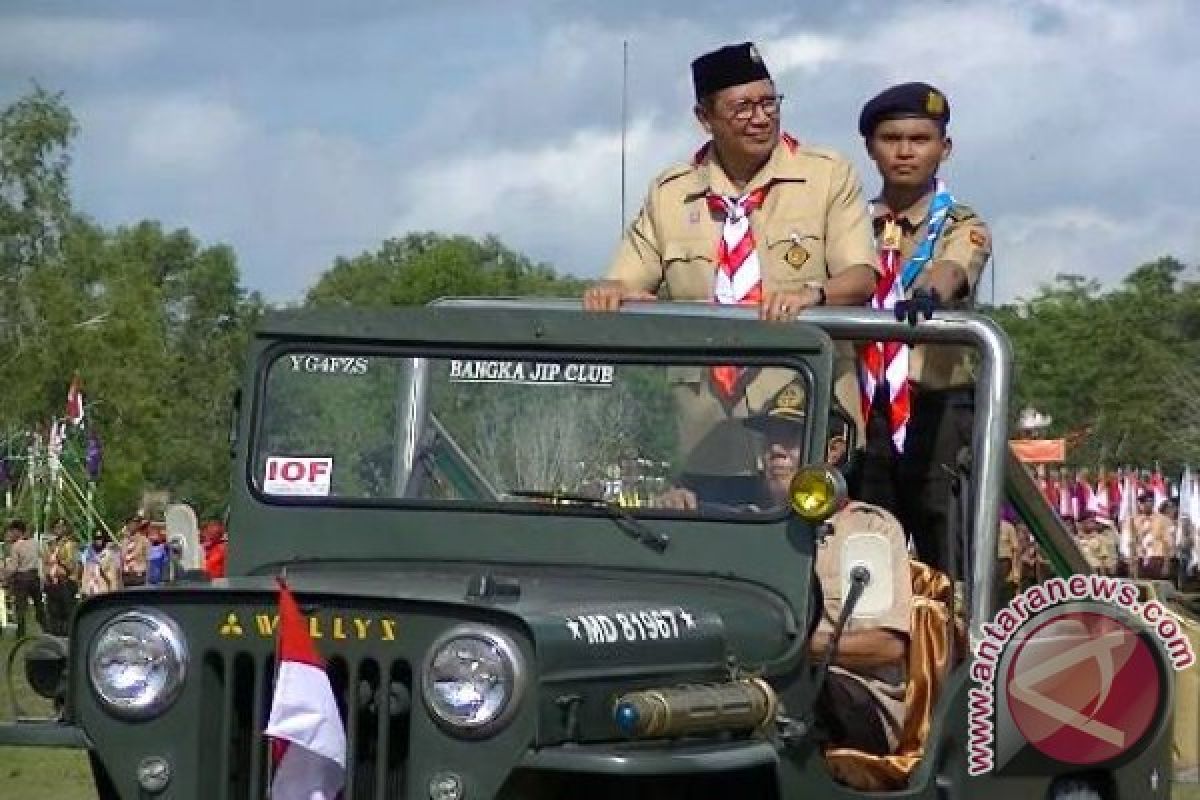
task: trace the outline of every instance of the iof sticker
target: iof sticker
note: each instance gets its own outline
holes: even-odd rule
[[[267,458],[263,488],[263,493],[276,495],[324,497],[330,495],[333,461],[332,457],[272,456]]]

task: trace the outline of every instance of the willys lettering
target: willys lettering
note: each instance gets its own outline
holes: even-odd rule
[[[325,639],[333,641],[370,641],[393,642],[397,640],[399,629],[397,621],[390,617],[377,617],[343,614],[311,615],[307,617],[309,635],[314,639]],[[225,638],[241,638],[249,635],[272,640],[276,634],[279,620],[278,613],[259,612],[240,614],[235,611],[229,611],[222,617],[218,627],[218,633]]]

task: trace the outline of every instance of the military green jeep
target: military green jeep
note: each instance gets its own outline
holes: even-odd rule
[[[1015,732],[997,723],[994,765],[972,778],[982,716],[968,726],[973,651],[998,608],[997,530],[1005,501],[1024,520],[1053,574],[1087,573],[1087,564],[1006,444],[1011,354],[1004,334],[983,316],[947,312],[914,326],[862,309],[818,309],[789,324],[761,324],[750,310],[683,304],[634,304],[619,314],[584,314],[576,301],[460,300],[413,310],[280,312],[265,316],[251,344],[231,442],[229,578],[114,593],[84,602],[73,623],[69,648],[40,647],[26,665],[32,683],[60,700],[60,718],[0,726],[0,744],[86,748],[101,798],[260,798],[270,784],[270,753],[264,735],[276,667],[277,579],[285,573],[326,665],[347,738],[345,798],[754,798],[966,797],[1147,798],[1169,796],[1172,684],[1164,668],[1152,722],[1114,758],[1051,764]],[[973,448],[955,467],[956,575],[911,569],[924,624],[920,649],[913,639],[901,750],[882,756],[853,751],[831,737],[813,705],[830,664],[809,656],[808,639],[822,605],[813,561],[846,485],[825,461],[836,343],[880,339],[973,346],[979,356]],[[715,369],[741,377],[770,373],[803,389],[792,400],[804,422],[801,467],[788,508],[728,500],[760,479],[754,437],[734,408],[699,446],[685,445],[698,420],[680,402],[705,390]],[[869,550],[843,569],[847,620],[887,589]],[[720,487],[686,510],[662,507],[656,500],[679,485]]]

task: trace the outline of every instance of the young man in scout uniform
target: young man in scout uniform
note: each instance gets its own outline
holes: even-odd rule
[[[44,630],[47,626],[46,616],[39,570],[40,555],[38,545],[24,521],[19,519],[9,521],[6,533],[12,533],[12,543],[9,549],[9,566],[11,573],[10,581],[13,593],[16,619],[16,636],[19,640],[26,635],[26,606],[31,603],[34,609],[35,617],[40,629]]]
[[[858,128],[883,180],[881,193],[870,206],[880,257],[880,279],[872,300],[873,307],[891,309],[915,323],[918,315],[940,308],[967,308],[973,305],[978,281],[990,254],[991,239],[986,225],[970,208],[956,201],[938,175],[939,167],[951,154],[952,142],[946,131],[951,111],[945,95],[926,83],[909,83],[891,87],[865,103]],[[919,559],[944,571],[948,515],[952,513],[949,468],[954,468],[960,448],[971,444],[973,412],[973,379],[963,347],[894,347],[872,342],[861,349],[862,410],[867,420],[867,450],[859,496],[895,511],[913,538]]]
[[[710,139],[688,162],[670,167],[653,179],[644,205],[624,235],[605,279],[584,294],[585,310],[614,311],[628,299],[666,299],[756,306],[762,319],[790,320],[807,307],[823,305],[863,305],[875,289],[875,260],[869,220],[858,177],[848,161],[829,151],[806,146],[780,129],[782,99],[754,44],[743,42],[703,55],[692,62],[696,119]],[[679,377],[692,396],[681,396],[684,451],[723,416],[742,416],[761,407],[792,376],[784,375],[759,383],[757,371],[716,368]],[[847,409],[856,409],[856,382],[849,348],[843,354],[837,395]]]

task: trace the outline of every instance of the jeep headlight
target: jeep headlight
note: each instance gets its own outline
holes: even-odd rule
[[[425,704],[436,721],[451,733],[466,736],[481,736],[490,734],[507,723],[516,710],[526,677],[519,649],[507,636],[490,629],[472,626],[463,626],[452,630],[433,644],[426,659],[422,681],[422,692]]]
[[[159,715],[173,702],[184,682],[187,664],[187,650],[182,632],[172,620],[154,611],[128,611],[118,615],[102,626],[92,640],[89,650],[88,667],[91,684],[101,702],[109,711],[120,716],[141,718]]]

